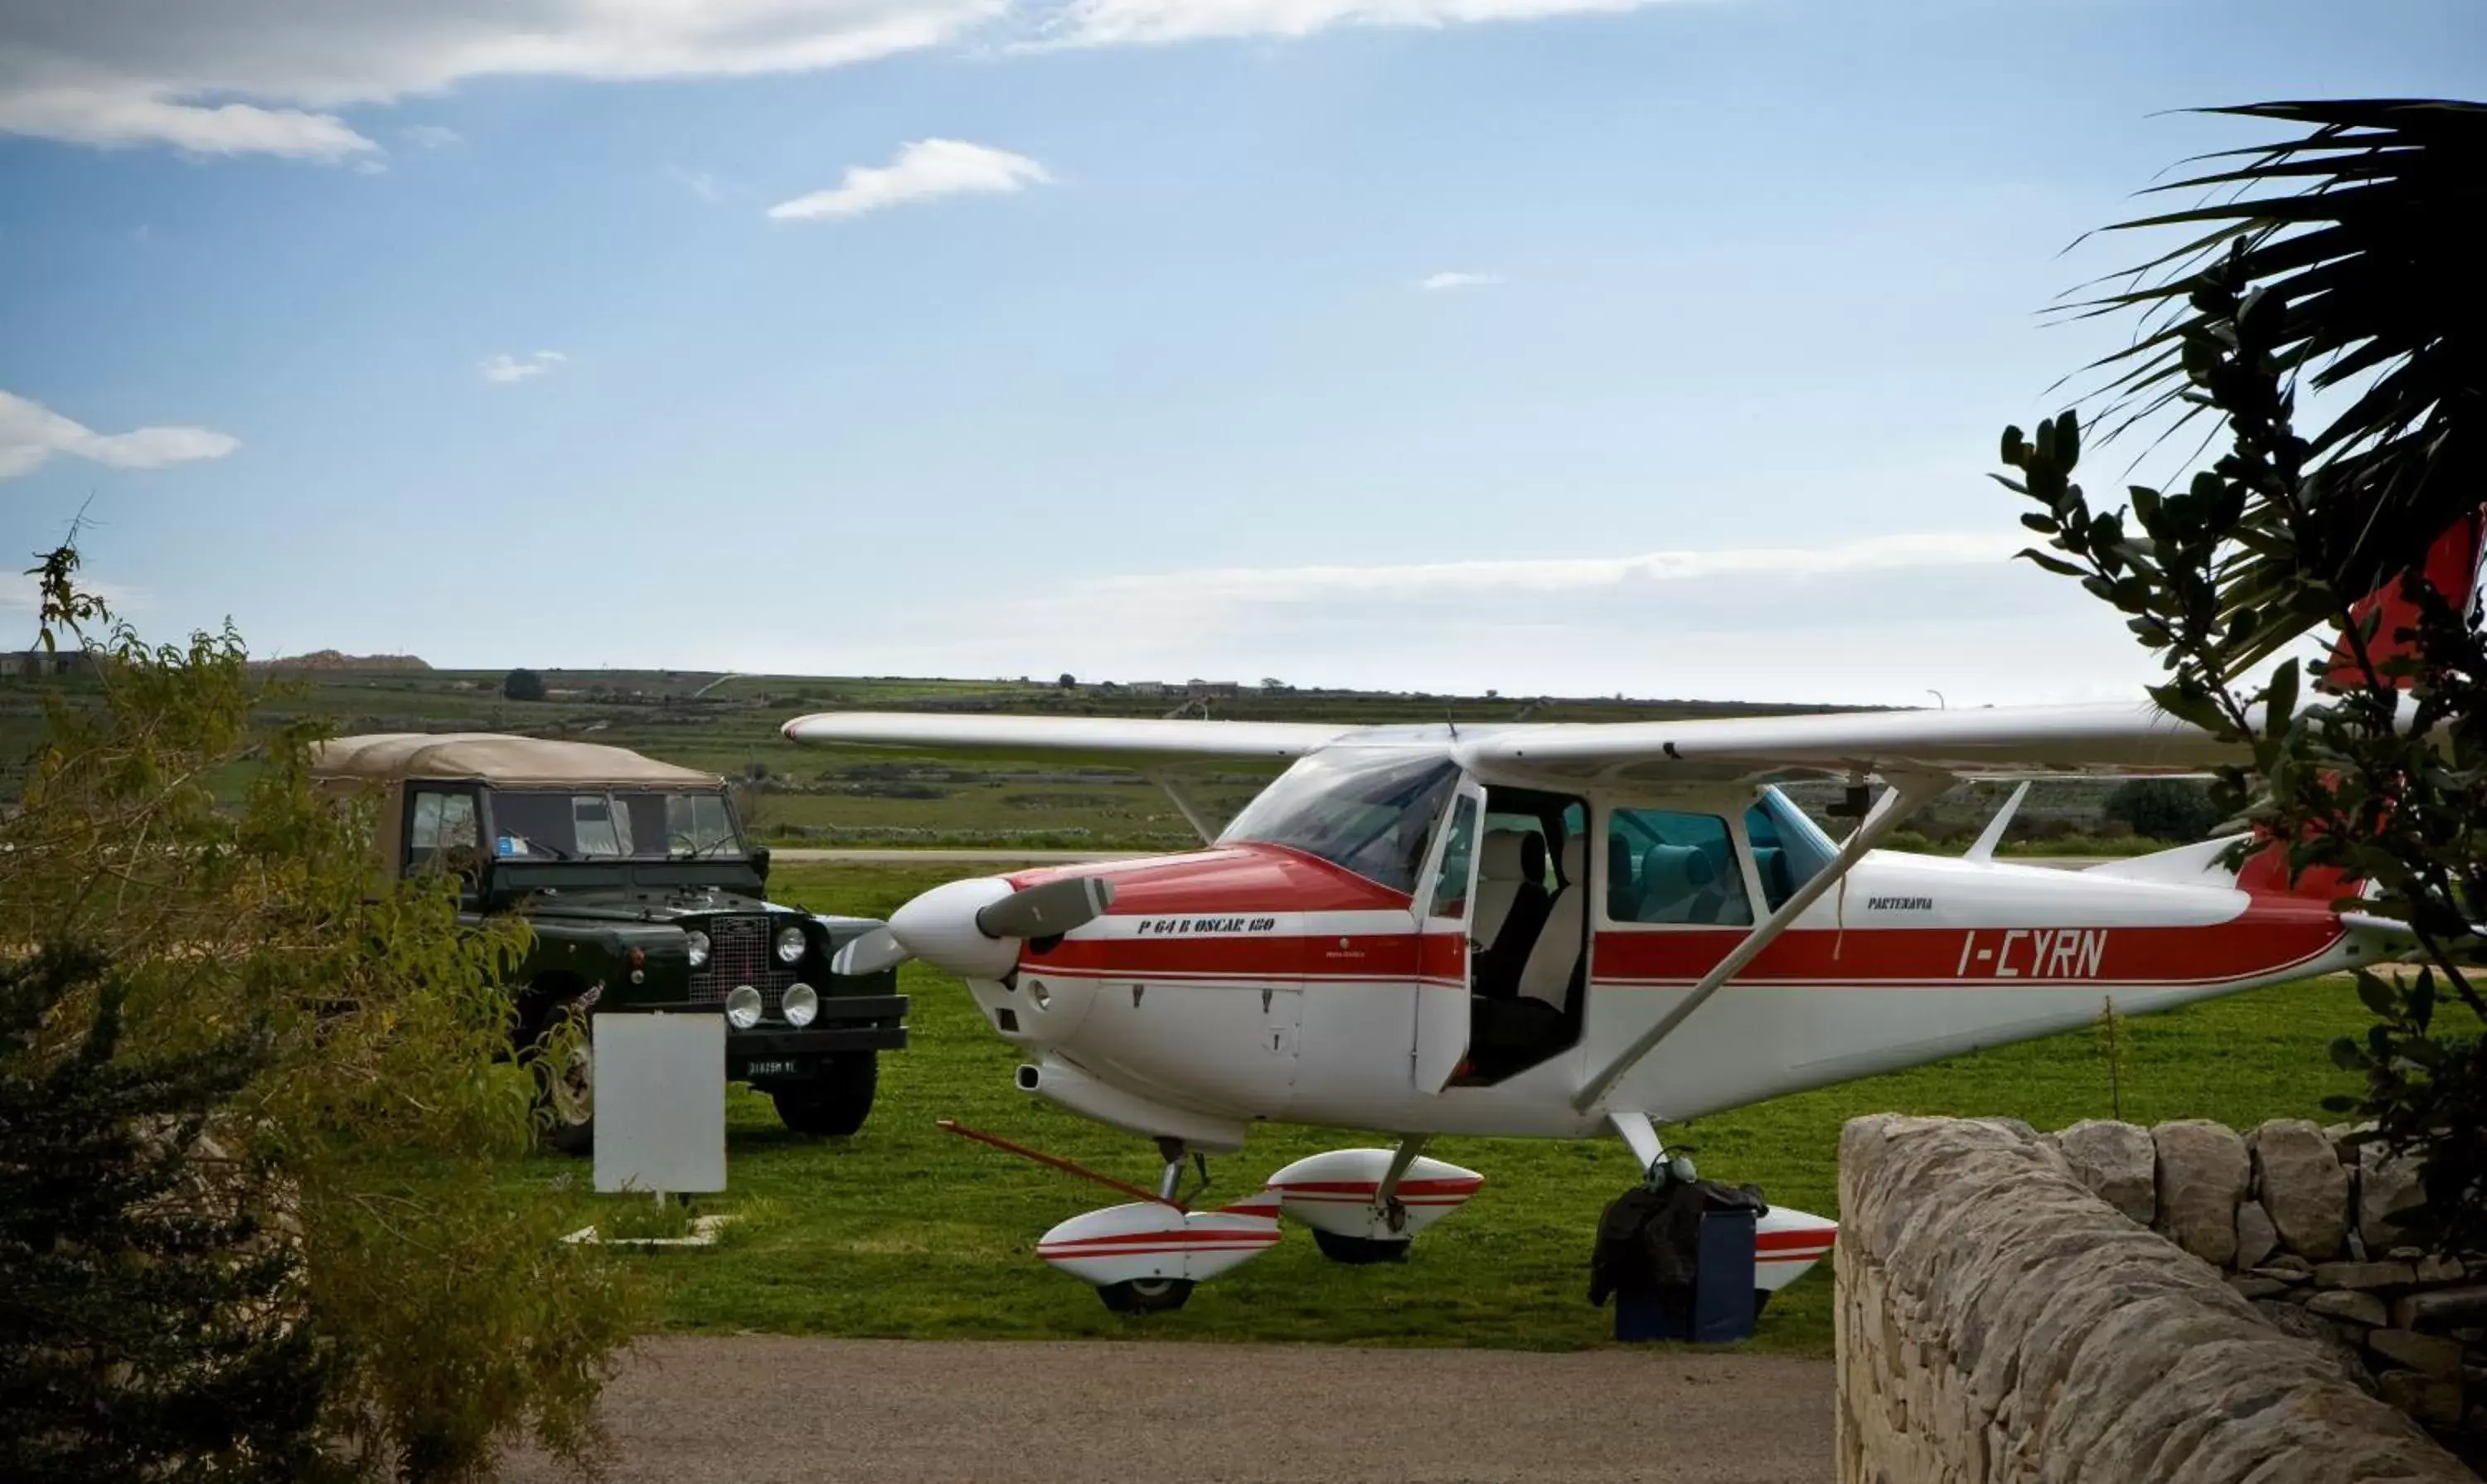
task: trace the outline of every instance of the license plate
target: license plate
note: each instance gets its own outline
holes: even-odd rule
[[[745,1073],[746,1078],[791,1075],[797,1071],[797,1063],[790,1060],[755,1060],[746,1064]]]

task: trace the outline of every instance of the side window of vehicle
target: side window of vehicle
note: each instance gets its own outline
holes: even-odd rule
[[[1457,802],[1432,890],[1430,915],[1438,918],[1464,919],[1467,913],[1469,885],[1476,831],[1477,806],[1473,798],[1462,798]]]
[[[421,867],[448,854],[444,863],[457,868],[472,862],[479,841],[475,798],[471,793],[420,790],[413,795],[408,821],[406,851],[408,866]]]
[[[1615,809],[1609,826],[1610,878],[1607,915],[1618,922],[1748,926],[1754,919],[1727,821],[1718,816],[1653,810]]]

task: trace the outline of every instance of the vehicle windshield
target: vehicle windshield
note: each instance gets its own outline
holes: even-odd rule
[[[1322,858],[1397,891],[1413,893],[1435,826],[1455,788],[1459,774],[1456,765],[1438,755],[1411,755],[1403,749],[1327,749],[1296,764],[1242,811],[1219,837],[1219,843],[1254,842],[1280,845]]]
[[[494,791],[490,798],[494,856],[514,860],[683,859],[742,855],[745,848],[725,797],[719,792],[649,792],[574,788],[556,791]]]

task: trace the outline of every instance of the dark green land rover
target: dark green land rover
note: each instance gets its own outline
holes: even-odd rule
[[[322,744],[313,773],[323,792],[378,795],[377,841],[388,875],[451,870],[472,914],[522,913],[535,941],[517,977],[519,1045],[536,1045],[564,1018],[611,1011],[713,1011],[727,1019],[727,1076],[769,1094],[784,1124],[799,1133],[843,1136],[862,1127],[875,1098],[879,1051],[905,1048],[907,998],[895,993],[895,970],[847,977],[830,971],[834,951],[880,922],[811,914],[765,901],[768,852],[746,844],[722,779],[607,745],[490,734],[387,734],[341,738]],[[591,1145],[593,1111],[584,1051],[551,1082],[552,1144],[575,1152]]]

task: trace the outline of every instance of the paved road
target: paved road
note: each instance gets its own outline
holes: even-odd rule
[[[1570,1354],[1131,1343],[968,1343],[751,1337],[664,1337],[644,1342],[603,1396],[613,1484],[853,1480],[886,1484],[1124,1480],[1583,1481],[1587,1484],[1805,1484],[1833,1478],[1832,1369],[1829,1360],[1734,1355],[1608,1351]],[[518,1456],[505,1475],[517,1484],[548,1484],[565,1476],[539,1458]]]
[[[941,849],[837,849],[771,848],[772,862],[842,864],[920,865],[1079,863],[1130,859],[1149,852],[1088,852],[1030,850]],[[2035,865],[2075,871],[2122,857],[2090,856],[2002,856],[2006,863]]]

